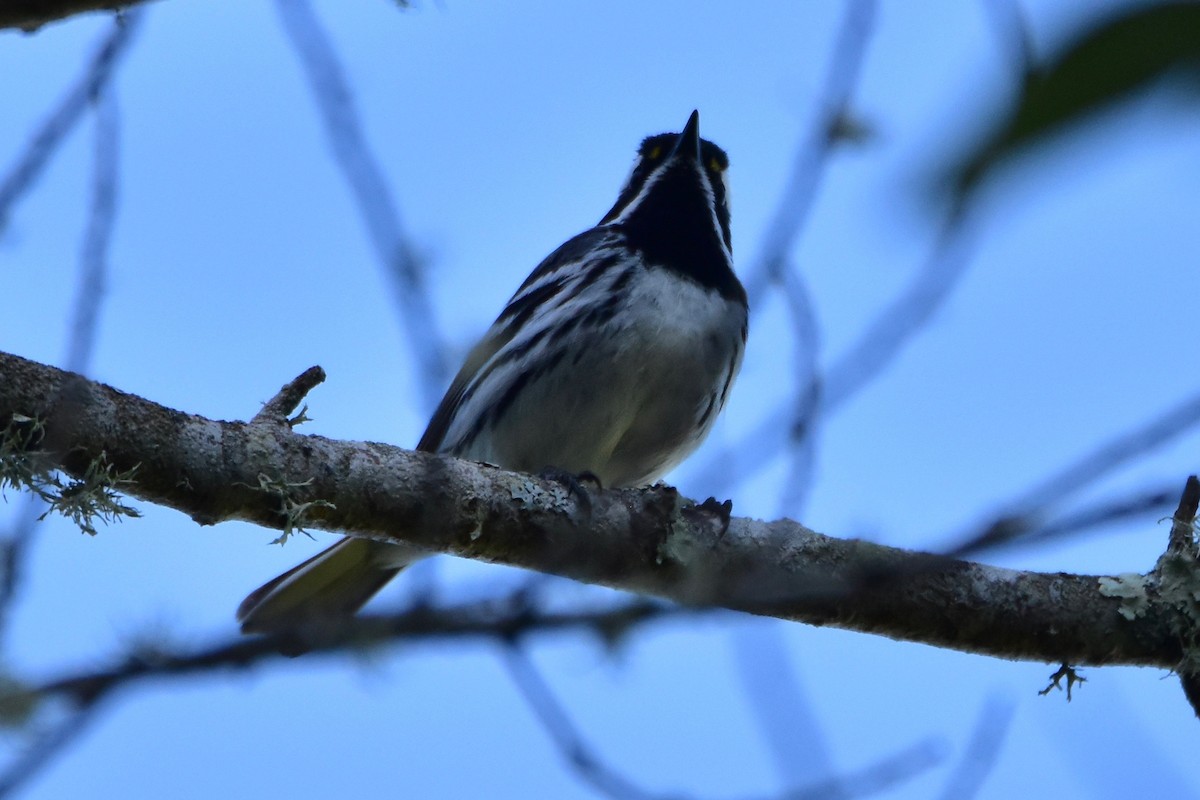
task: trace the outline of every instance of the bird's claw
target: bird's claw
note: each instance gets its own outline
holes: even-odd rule
[[[585,516],[590,517],[592,510],[592,503],[591,494],[584,484],[593,484],[596,490],[602,490],[603,487],[599,478],[593,473],[589,471],[574,473],[555,467],[546,467],[538,473],[539,477],[563,485],[575,500]]]
[[[710,497],[686,510],[694,515],[703,514],[716,518],[720,526],[720,530],[717,536],[717,541],[721,540],[727,532],[730,524],[732,509],[732,501],[728,499],[719,502],[715,497]]]

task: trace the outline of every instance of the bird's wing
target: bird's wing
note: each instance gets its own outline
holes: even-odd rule
[[[465,398],[469,396],[474,382],[485,373],[488,362],[514,338],[528,319],[542,304],[551,300],[563,286],[567,273],[559,274],[564,267],[585,257],[598,243],[612,236],[612,232],[603,228],[593,228],[570,239],[545,258],[532,272],[513,296],[480,342],[474,346],[438,406],[417,446],[418,451],[437,452],[443,447],[445,436]]]

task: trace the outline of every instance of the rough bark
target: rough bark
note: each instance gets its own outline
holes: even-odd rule
[[[556,482],[476,463],[369,442],[346,442],[295,433],[286,416],[324,375],[313,369],[289,385],[250,422],[223,422],[177,411],[69,373],[8,354],[0,354],[0,431],[16,414],[45,424],[36,448],[43,462],[79,477],[101,453],[117,470],[135,470],[123,493],[177,509],[204,525],[238,519],[281,530],[295,524],[383,540],[402,540],[439,552],[522,567],[698,606],[717,606],[819,625],[827,625],[1004,658],[1082,664],[1180,665],[1196,629],[1194,605],[1183,601],[1196,584],[1193,554],[1169,552],[1170,569],[1145,576],[1104,576],[1023,572],[818,534],[791,520],[768,522],[726,517],[719,503],[694,504],[669,487],[575,493]]]

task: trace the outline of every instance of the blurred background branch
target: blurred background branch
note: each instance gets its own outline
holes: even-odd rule
[[[791,389],[771,393],[754,384],[751,362],[739,394],[755,395],[752,421],[685,468],[681,484],[731,496],[753,516],[775,513],[820,519],[824,527],[852,531],[853,525],[840,516],[829,522],[829,496],[844,494],[850,497],[850,518],[882,508],[887,522],[879,536],[901,535],[904,528],[883,490],[906,477],[861,468],[855,479],[832,478],[834,464],[849,450],[885,452],[896,443],[876,432],[874,440],[848,445],[844,431],[830,423],[850,418],[867,431],[878,431],[862,411],[890,380],[917,372],[923,394],[912,401],[911,425],[920,426],[922,407],[953,387],[942,373],[913,365],[914,353],[927,352],[943,324],[977,314],[981,283],[988,279],[969,267],[1003,244],[1004,231],[997,230],[996,218],[1004,218],[1006,183],[1058,146],[1060,158],[1087,158],[1086,174],[1093,178],[1102,159],[1087,149],[1087,137],[1149,99],[1193,113],[1200,81],[1200,8],[1194,2],[1116,3],[1066,20],[1048,34],[1042,9],[1007,0],[983,0],[979,24],[999,55],[1004,81],[1014,84],[1007,99],[1003,87],[969,74],[972,104],[964,103],[953,109],[950,125],[938,120],[942,128],[979,131],[957,145],[944,136],[934,147],[922,149],[921,188],[937,222],[924,230],[925,256],[908,247],[899,256],[886,249],[886,261],[920,264],[907,282],[877,264],[869,280],[886,283],[888,291],[875,293],[873,285],[851,286],[838,302],[829,275],[860,266],[811,247],[833,223],[820,212],[845,202],[837,191],[852,171],[841,145],[868,141],[875,156],[893,146],[895,111],[888,112],[884,96],[894,95],[928,115],[928,106],[904,93],[911,74],[895,70],[896,58],[888,53],[897,37],[908,40],[902,61],[911,68],[954,47],[943,37],[934,48],[916,31],[890,33],[899,22],[870,0],[848,0],[827,29],[816,28],[830,47],[826,64],[799,67],[822,75],[809,99],[813,117],[790,153],[777,140],[791,141],[784,133],[760,123],[741,139],[736,127],[720,137],[735,156],[735,178],[756,190],[774,185],[761,171],[751,180],[755,148],[771,153],[782,188],[765,216],[754,257],[742,269],[756,313],[750,351],[788,353],[774,381]],[[917,680],[892,671],[903,670],[906,659],[878,663],[875,656],[850,664],[826,666],[856,647],[832,632],[810,631],[798,661],[795,627],[756,621],[741,623],[735,615],[692,610],[600,593],[608,602],[597,607],[589,593],[583,600],[572,594],[580,589],[564,581],[547,580],[532,592],[490,589],[483,600],[461,600],[456,593],[446,602],[433,603],[433,589],[416,584],[417,604],[393,613],[366,616],[345,632],[346,638],[329,643],[325,654],[354,662],[353,656],[375,655],[382,646],[374,643],[469,639],[499,642],[508,668],[500,678],[517,686],[534,718],[562,754],[576,783],[612,797],[652,797],[627,775],[654,775],[655,785],[670,784],[658,776],[665,749],[653,754],[654,771],[634,766],[641,754],[620,748],[640,731],[672,715],[657,708],[664,700],[656,695],[619,737],[591,730],[586,715],[568,714],[562,697],[589,698],[597,679],[573,684],[572,668],[550,657],[535,662],[526,648],[532,636],[542,643],[571,641],[572,631],[584,640],[602,642],[606,652],[618,649],[625,654],[649,640],[670,642],[662,646],[673,651],[678,630],[707,625],[735,626],[732,638],[734,689],[713,685],[706,671],[703,695],[689,698],[718,712],[723,693],[735,697],[738,710],[707,734],[728,746],[728,738],[741,737],[758,743],[775,785],[810,788],[759,792],[758,797],[845,797],[890,790],[908,796],[979,796],[986,784],[1015,795],[1029,790],[1017,774],[1038,771],[1027,766],[1033,756],[1022,748],[1021,767],[1013,769],[1014,751],[1040,739],[1028,729],[1030,712],[1006,695],[988,695],[975,720],[948,728],[973,732],[964,738],[957,759],[947,758],[939,738],[882,757],[865,755],[863,743],[881,738],[878,733],[892,711],[925,730],[946,729],[942,714],[975,707],[956,698],[953,687],[939,686],[937,698],[918,708],[905,705],[919,685],[938,682],[922,674]],[[468,82],[484,88],[483,94],[430,91],[436,97],[436,112],[413,101],[411,92],[393,109],[378,98],[374,84],[389,79],[388,93],[420,83],[433,86],[438,71],[453,69],[457,52],[445,40],[435,40],[426,15],[405,15],[405,27],[399,35],[392,31],[383,52],[414,50],[428,37],[436,55],[395,72],[391,62],[370,63],[357,52],[369,50],[376,31],[340,27],[355,12],[340,8],[323,24],[306,0],[278,0],[273,24],[281,26],[298,58],[340,178],[350,189],[359,221],[383,275],[394,320],[399,319],[417,405],[427,410],[442,392],[452,361],[431,286],[429,264],[421,255],[412,232],[424,234],[432,225],[422,216],[434,193],[415,181],[404,184],[407,212],[401,220],[397,200],[397,171],[407,180],[436,149],[447,149],[446,133],[436,145],[422,150],[399,145],[404,160],[399,171],[390,157],[394,148],[372,149],[362,112],[422,121],[410,127],[436,130],[435,119],[452,116],[456,105],[470,106],[472,120],[486,119],[489,138],[484,148],[457,145],[449,169],[442,163],[430,169],[437,183],[452,184],[486,198],[490,211],[476,219],[472,233],[459,239],[463,247],[484,241],[483,255],[474,257],[466,283],[498,270],[498,263],[508,264],[508,238],[516,227],[545,227],[549,242],[552,222],[542,219],[529,199],[513,193],[516,180],[552,195],[555,206],[586,192],[570,183],[574,175],[554,175],[549,157],[571,126],[600,129],[600,138],[614,142],[653,131],[653,123],[613,119],[613,107],[632,108],[637,92],[629,88],[614,102],[602,84],[657,87],[663,81],[645,80],[651,70],[644,52],[637,49],[641,31],[654,31],[654,52],[668,52],[679,18],[667,26],[645,7],[608,38],[594,23],[555,28],[551,19],[524,24],[550,33],[523,41],[518,35],[508,45],[514,61],[518,55],[543,54],[538,66],[522,78],[537,89],[539,105],[547,113],[537,119],[519,109],[515,86],[489,83],[490,73],[505,74],[498,60],[475,62]],[[1178,475],[1197,470],[1192,441],[1199,410],[1191,388],[1155,389],[1160,397],[1186,398],[1153,418],[1142,401],[1134,411],[1116,410],[1075,444],[1045,443],[1043,453],[1025,468],[1016,485],[998,478],[994,463],[1004,455],[992,449],[974,449],[973,442],[938,449],[936,426],[929,426],[929,439],[908,448],[906,467],[936,488],[919,511],[919,531],[944,529],[943,551],[957,555],[987,552],[997,558],[1036,557],[1048,546],[1095,537],[1122,523],[1144,543],[1145,528],[1179,501]],[[141,18],[130,12],[102,31],[101,45],[62,100],[16,153],[11,169],[0,179],[0,230],[10,246],[17,211],[34,207],[26,202],[64,150],[70,133],[89,112],[95,123],[90,188],[77,188],[79,197],[87,196],[85,235],[75,284],[75,305],[65,313],[70,320],[65,363],[71,369],[89,372],[109,273],[117,198],[127,193],[118,178],[129,163],[163,171],[163,164],[194,160],[205,166],[208,149],[201,143],[177,149],[167,162],[117,157],[129,139],[141,140],[149,126],[119,116],[111,84]],[[270,640],[221,640],[199,647],[162,643],[169,638],[123,651],[108,669],[82,669],[57,681],[16,682],[4,694],[9,719],[26,736],[7,772],[0,775],[0,796],[27,787],[115,705],[101,700],[150,683],[144,680],[234,672],[272,664],[279,683],[290,676]],[[22,498],[9,523],[5,550],[6,569],[0,583],[0,608],[12,661],[21,662],[21,615],[30,613],[16,601],[41,602],[40,582],[28,578],[32,523],[40,513]],[[1106,763],[1154,763],[1161,748],[1132,732],[1136,725],[1120,706],[1101,706],[1094,680],[1086,702],[1106,711],[1104,727],[1122,731],[1120,759],[1098,756],[1093,738],[1101,726],[1079,723],[1088,733],[1088,774],[1078,780],[1113,791],[1125,779],[1105,774]],[[235,105],[212,113],[202,107],[204,85],[221,81],[215,74],[193,84],[181,81],[173,62],[190,53],[173,51],[170,58],[155,57],[163,84],[185,102],[154,108],[156,115],[177,114],[194,104],[235,129],[245,115],[247,128],[238,133],[238,145],[249,141],[252,115]],[[1153,359],[1168,347],[1187,350],[1183,338],[1113,353],[1105,365],[1118,386],[1161,381],[1150,366],[1149,378],[1134,368],[1159,363]],[[1125,261],[1117,254],[1092,266],[1083,283],[1128,270],[1132,281],[1141,281],[1142,269],[1165,258],[1156,241],[1138,241]],[[93,5],[87,3],[22,3],[0,12],[0,25],[34,25]],[[576,95],[605,110],[601,126],[541,86],[545,74],[573,76]],[[726,58],[725,48],[695,43],[708,41],[693,34],[687,48],[722,57],[707,59],[719,72],[700,72],[704,84],[722,88],[737,73],[739,57]],[[1014,317],[1004,321],[1005,327],[992,336],[1006,337],[1021,332],[1026,308],[1034,308],[1041,290],[1033,282],[1034,264],[1006,262],[1006,269],[1028,271]],[[176,13],[189,33],[186,49],[201,50],[204,38],[192,32],[196,18],[186,4],[162,4],[163,27],[146,44],[166,41]],[[1108,306],[1096,310],[1072,307],[1073,295],[1060,302],[1063,326],[1086,313],[1112,316],[1110,326],[1127,326],[1128,340],[1142,342],[1149,334],[1122,320]],[[493,190],[479,179],[481,162],[520,162],[520,176]],[[1187,298],[1194,297],[1183,273],[1157,302],[1177,317],[1191,314]],[[1148,769],[1146,779],[1163,795],[1186,796],[1189,788],[1168,769]],[[290,270],[303,269],[300,259],[285,249],[284,239],[302,241],[302,231],[288,230],[277,236],[270,258],[286,259]],[[739,796],[753,796],[754,781],[742,775],[754,760],[742,757],[735,769],[724,769]],[[712,643],[703,645],[704,656],[673,667],[673,684],[710,666]],[[828,323],[842,302],[867,321],[847,333]],[[238,186],[223,186],[224,195],[205,201],[218,215],[234,217]],[[975,462],[963,481],[956,481],[953,469],[937,472],[932,461],[961,463],[959,451],[973,451]],[[573,71],[587,63],[588,52],[605,53],[602,77],[590,82]],[[763,97],[747,94],[745,106],[720,107],[727,118],[756,119],[750,107],[763,105]],[[233,245],[237,270],[249,272],[249,264],[267,260],[243,243]],[[255,79],[250,70],[238,74],[237,80],[220,83],[221,103],[236,98],[242,82]],[[87,592],[59,567],[52,595],[66,585],[73,600]],[[15,675],[52,675],[52,658],[14,668]],[[123,359],[145,373],[141,350],[124,349],[119,335],[111,340]],[[133,314],[105,309],[105,320],[153,316],[155,304],[143,302]],[[977,414],[979,429],[1002,421],[989,410],[961,408],[962,415]],[[467,27],[455,29],[463,47],[473,55],[481,40]],[[270,181],[259,169],[269,160],[263,154],[243,173],[248,182]],[[977,376],[1012,371],[1013,363],[979,362]],[[400,709],[388,716],[397,729],[404,708],[420,706],[409,685]],[[972,661],[970,692],[983,693],[983,667]],[[132,99],[121,104],[136,111],[151,91],[140,81]],[[231,350],[212,339],[209,348],[218,362],[234,361]],[[687,752],[691,770],[702,771],[718,760]],[[212,306],[208,314],[228,328],[235,312]],[[988,341],[964,339],[962,347],[975,360]],[[246,337],[254,346],[248,350],[270,350],[272,361],[278,362],[277,345]],[[884,675],[890,694],[864,711]],[[1043,377],[1043,396],[1060,392],[1060,376]],[[1151,200],[1140,195],[1122,201],[1125,216]],[[683,91],[655,104],[699,104]],[[677,797],[723,796],[704,783],[705,790],[683,790]],[[759,486],[774,486],[767,511],[755,497]],[[500,140],[506,127],[518,118],[519,142]],[[792,31],[792,38],[808,45],[809,19]],[[193,211],[185,227],[201,229],[212,221]],[[437,277],[450,287],[465,279],[448,269]],[[1016,399],[1008,412],[1018,421],[1031,415]],[[1004,307],[1006,299],[993,288],[984,290],[988,302]],[[847,225],[869,231],[870,216],[861,213]],[[355,47],[338,52],[332,42],[353,35]],[[1030,364],[1045,354],[1023,351],[1014,363]],[[974,519],[968,526],[935,521],[931,529],[925,519]],[[86,556],[92,571],[103,573],[102,555]],[[373,351],[379,337],[358,339],[356,348]],[[963,484],[969,485],[974,507],[959,504]],[[220,40],[234,38],[228,19],[221,19]],[[1077,402],[1079,417],[1094,402],[1087,393]],[[637,64],[637,81],[621,71],[621,64]],[[1123,430],[1121,420],[1147,418],[1148,422]],[[371,308],[369,290],[356,303],[365,313]],[[302,325],[320,328],[320,317],[306,314]],[[859,773],[840,766],[847,763],[874,764]],[[470,15],[462,8],[436,9],[447,16]],[[139,551],[141,582],[151,557]],[[605,741],[603,762],[588,743]],[[1036,448],[1043,446],[1030,426],[1023,431]],[[74,619],[84,614],[76,607],[54,619]],[[455,686],[455,698],[472,690],[469,681]],[[340,317],[333,327],[354,327],[359,321]],[[1063,155],[1062,142],[1089,155]],[[758,70],[758,59],[772,48],[743,59]],[[175,579],[186,581],[188,569],[169,570]],[[197,364],[177,343],[180,361]],[[353,733],[360,749],[372,734]],[[144,210],[135,229],[150,230]],[[139,262],[156,263],[143,251],[134,251]],[[853,758],[847,758],[845,741],[856,741]],[[1143,686],[1137,708],[1150,708]],[[119,549],[116,537],[103,537],[107,548]],[[155,276],[140,276],[128,283],[153,283]],[[162,304],[182,310],[178,295]],[[1082,340],[1084,353],[1104,345]],[[453,206],[453,213],[469,214],[465,202]],[[688,624],[650,625],[685,617]],[[555,47],[568,40],[573,46],[565,55]],[[40,16],[16,18],[36,6]],[[615,42],[632,42],[630,51],[615,48]],[[782,309],[781,324],[772,316],[772,306]],[[1050,736],[1061,748],[1070,736]],[[888,216],[895,216],[895,200],[889,196]],[[288,96],[276,87],[270,101]],[[746,715],[747,731],[733,726]],[[1071,264],[1053,263],[1053,269],[1070,270]],[[39,38],[72,26],[49,28]],[[1162,551],[1150,547],[1146,563]],[[1121,569],[1144,568],[1124,560]],[[505,732],[514,725],[511,713],[505,720]],[[268,37],[259,37],[258,44],[269,50]],[[28,719],[12,711],[25,705]],[[259,685],[257,694],[266,695],[272,687]],[[788,52],[806,50],[789,41]],[[520,17],[516,7],[504,10],[509,16]],[[790,171],[777,167],[791,157]],[[462,592],[462,585],[452,584],[449,593]],[[1041,166],[1036,183],[1046,185]],[[186,267],[171,277],[184,280]],[[1184,675],[1185,691],[1195,676]],[[1169,725],[1161,712],[1155,724]],[[195,189],[173,185],[182,194]],[[242,275],[226,283],[240,286]],[[1079,452],[1073,461],[1060,454]],[[689,8],[688,18],[704,16]],[[214,337],[211,331],[188,336]],[[368,774],[369,762],[356,765]],[[514,268],[523,275],[529,264]],[[1048,464],[1067,463],[1055,471]]]
[[[38,177],[61,148],[71,130],[89,109],[94,118],[91,191],[88,217],[79,256],[79,267],[66,354],[62,364],[67,371],[86,374],[92,361],[107,282],[109,250],[116,223],[119,177],[119,114],[112,77],[139,29],[143,17],[139,9],[123,15],[113,24],[77,82],[33,136],[27,148],[0,183],[0,238],[15,207],[35,188]],[[39,517],[46,512],[45,503],[30,493],[22,498],[14,519],[0,541],[0,634],[7,628],[12,606],[20,588],[29,547]]]

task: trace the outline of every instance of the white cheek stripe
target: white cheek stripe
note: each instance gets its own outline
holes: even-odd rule
[[[624,222],[633,211],[637,208],[653,186],[657,183],[670,165],[674,163],[672,159],[662,164],[650,174],[643,184],[641,189],[628,205],[624,208],[618,216],[612,220],[609,224],[619,224]]]
[[[654,186],[674,163],[673,159],[662,164],[647,178],[640,191],[621,213],[607,224],[621,224],[635,211]],[[714,230],[720,232],[719,239],[721,248],[728,261],[732,264],[732,255],[725,242],[723,229],[716,211],[716,199],[711,183],[706,172],[697,165],[695,169],[700,178]],[[728,186],[724,174],[721,175],[722,181],[725,185],[725,195],[728,199]]]
[[[721,248],[729,263],[732,264],[732,254],[726,244],[724,233],[724,229],[721,224],[716,209],[716,201],[713,189],[707,173],[702,168],[699,172],[705,193],[708,207],[714,229],[720,233],[718,237]],[[725,190],[725,197],[728,198],[728,185],[723,173],[721,177]]]

